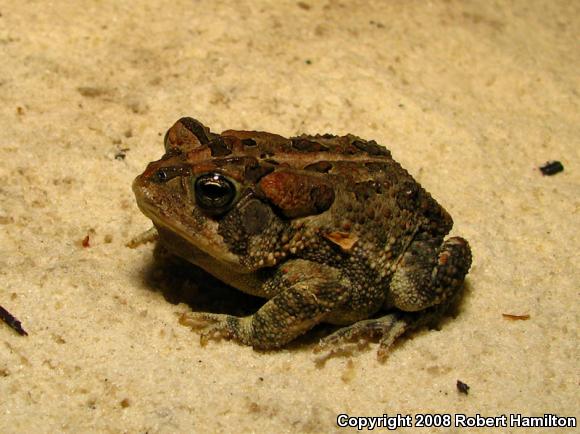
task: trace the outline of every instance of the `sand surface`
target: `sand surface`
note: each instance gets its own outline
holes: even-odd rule
[[[184,1],[2,1],[0,5],[0,304],[17,316],[30,336],[22,337],[0,322],[0,433],[343,432],[336,425],[337,414],[364,415],[439,413],[496,416],[504,414],[580,416],[578,323],[580,158],[579,71],[580,2],[563,0],[463,1]],[[454,217],[453,235],[465,236],[471,243],[475,258],[457,318],[444,321],[441,331],[422,330],[397,345],[386,364],[376,362],[375,346],[350,358],[334,358],[321,368],[315,364],[310,342],[277,352],[263,354],[227,341],[200,347],[197,335],[178,323],[179,314],[189,309],[184,296],[172,301],[149,278],[153,245],[131,250],[124,243],[150,226],[136,207],[130,186],[133,178],[162,154],[162,136],[175,120],[185,115],[198,118],[213,129],[261,129],[289,136],[301,133],[351,133],[381,142]],[[553,158],[564,163],[564,173],[543,177],[536,167]],[[456,391],[457,379],[471,386],[467,396]],[[530,315],[528,320],[508,320],[501,314]],[[454,426],[437,432],[469,432]]]

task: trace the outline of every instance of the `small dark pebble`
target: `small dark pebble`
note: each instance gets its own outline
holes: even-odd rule
[[[22,327],[20,321],[16,318],[9,312],[0,305],[0,318],[15,331],[22,336],[27,336],[28,334]]]
[[[456,386],[458,391],[463,394],[468,395],[468,394],[470,387],[470,386],[463,382],[459,380],[457,380]]]
[[[83,239],[81,242],[82,246],[82,247],[86,248],[90,247],[90,237],[88,233]]]
[[[542,166],[541,165],[540,170],[544,176],[551,176],[558,173],[563,171],[565,169],[560,161],[549,161]]]
[[[115,155],[115,159],[118,160],[124,160],[126,157],[126,153],[131,149],[129,148],[122,148],[124,149],[120,149]]]

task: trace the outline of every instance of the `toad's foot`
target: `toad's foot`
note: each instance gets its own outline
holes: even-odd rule
[[[219,314],[200,312],[189,312],[181,315],[179,320],[180,324],[188,326],[193,330],[199,331],[200,337],[200,344],[203,348],[211,340],[219,341],[223,338],[228,339],[235,339],[237,336],[237,331],[244,319],[224,314]]]
[[[348,355],[367,346],[373,338],[379,338],[379,346],[377,352],[378,359],[382,362],[386,360],[389,350],[397,338],[403,334],[410,326],[408,319],[404,315],[393,313],[379,318],[360,321],[346,327],[340,329],[328,336],[322,339],[314,351],[317,352],[324,352],[316,363],[323,363],[330,358],[339,355]]]

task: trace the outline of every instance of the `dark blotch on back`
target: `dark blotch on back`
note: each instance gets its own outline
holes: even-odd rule
[[[373,196],[377,194],[382,194],[382,187],[380,183],[375,181],[364,181],[354,184],[353,189],[358,201],[364,201],[368,200]]]
[[[219,156],[225,156],[231,154],[231,149],[229,145],[221,138],[223,137],[216,136],[208,143],[208,147],[209,147],[211,151],[211,155],[214,157]]]
[[[244,139],[242,139],[241,142],[244,147],[252,147],[257,145],[257,143],[254,139],[248,138]]]
[[[214,160],[213,162],[216,166],[221,167],[232,165],[246,165],[257,164],[257,160],[252,157],[248,157],[242,156],[244,157],[232,157]]]
[[[327,161],[318,161],[318,162],[310,164],[304,167],[304,170],[306,170],[318,172],[323,173],[328,173],[332,168],[333,167],[331,163]]]
[[[375,155],[390,156],[390,152],[382,146],[378,145],[376,141],[373,140],[369,141],[355,140],[351,143],[359,149],[371,155]]]
[[[319,152],[328,151],[328,147],[325,146],[317,142],[313,141],[303,138],[298,137],[298,138],[291,138],[292,147],[297,150],[301,152]]]

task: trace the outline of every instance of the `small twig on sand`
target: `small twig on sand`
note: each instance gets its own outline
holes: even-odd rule
[[[22,336],[27,336],[28,334],[22,327],[20,321],[11,314],[11,313],[1,306],[0,307],[0,318],[14,330]]]

